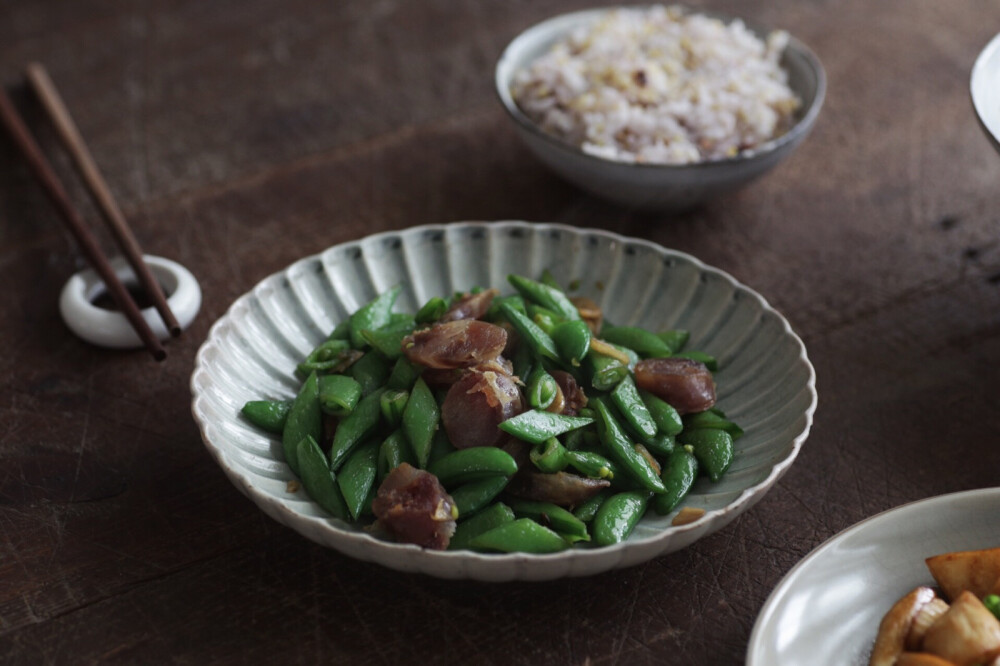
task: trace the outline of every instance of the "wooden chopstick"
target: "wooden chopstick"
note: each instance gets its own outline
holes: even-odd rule
[[[34,174],[53,202],[90,263],[105,284],[115,302],[128,319],[156,361],[162,361],[166,356],[165,350],[142,315],[136,303],[116,274],[94,238],[90,233],[82,217],[73,206],[58,177],[22,120],[4,89],[0,85],[0,118]]]
[[[53,123],[59,136],[86,184],[90,193],[146,293],[150,298],[171,335],[175,337],[180,335],[182,329],[170,308],[159,283],[153,276],[143,259],[143,253],[137,241],[89,151],[66,106],[43,65],[39,63],[30,63],[26,69],[27,78]]]

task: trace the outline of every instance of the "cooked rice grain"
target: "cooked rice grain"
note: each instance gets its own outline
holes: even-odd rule
[[[521,110],[545,131],[583,149],[587,153],[622,162],[681,164],[730,158],[788,131],[801,102],[787,84],[787,74],[778,64],[789,39],[786,32],[775,31],[762,41],[738,19],[728,24],[705,15],[690,14],[677,7],[657,7],[613,10],[594,25],[578,29],[513,78],[512,94]]]

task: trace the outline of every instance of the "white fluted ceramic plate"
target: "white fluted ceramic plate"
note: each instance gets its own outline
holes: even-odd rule
[[[977,58],[972,70],[970,80],[970,92],[978,121],[994,147],[1000,152],[1000,33],[986,45]]]
[[[758,617],[750,639],[747,666],[866,666],[882,618],[895,602],[918,585],[936,585],[923,560],[931,556],[953,551],[998,547],[1000,543],[1000,487],[944,495],[903,505],[861,522],[826,541],[793,568],[771,594]]]
[[[238,300],[213,327],[198,354],[192,378],[193,412],[206,445],[232,482],[271,517],[313,540],[348,555],[404,571],[420,572],[440,577],[496,581],[549,579],[592,574],[639,563],[681,548],[721,528],[758,501],[791,465],[809,432],[816,403],[815,376],[801,340],[763,298],[728,275],[689,256],[648,242],[601,231],[550,224],[518,222],[469,222],[383,233],[328,249],[267,278]],[[427,551],[414,546],[383,541],[326,515],[302,493],[287,493],[286,484],[293,478],[282,457],[280,441],[257,430],[241,418],[240,409],[250,399],[293,397],[299,384],[293,373],[296,364],[347,315],[392,285],[404,285],[396,310],[413,312],[428,298],[482,285],[505,287],[509,272],[537,276],[545,267],[566,280],[580,278],[580,293],[595,298],[615,323],[691,330],[690,346],[714,354],[722,365],[717,375],[719,406],[745,428],[730,470],[718,484],[699,481],[684,504],[707,510],[699,521],[680,527],[671,527],[671,517],[647,516],[625,543],[602,549],[576,549],[549,555],[505,555]]]

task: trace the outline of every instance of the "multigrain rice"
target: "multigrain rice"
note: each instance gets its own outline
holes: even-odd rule
[[[546,132],[582,148],[587,153],[622,162],[680,164],[730,158],[788,131],[801,102],[787,84],[787,74],[778,64],[789,39],[787,33],[775,30],[762,41],[738,19],[729,23],[674,7],[657,6],[612,10],[595,24],[577,29],[513,78],[512,94],[520,109]]]

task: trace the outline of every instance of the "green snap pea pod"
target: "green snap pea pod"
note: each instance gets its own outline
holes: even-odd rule
[[[633,372],[637,363],[642,360],[640,355],[632,349],[620,345],[609,343],[615,348],[627,356],[628,360],[628,369]]]
[[[688,331],[679,329],[660,331],[657,335],[670,349],[675,354],[683,349],[684,346],[686,345],[690,335]]]
[[[639,394],[658,427],[659,432],[674,436],[680,433],[684,427],[681,415],[674,407],[657,396],[647,391],[640,389]]]
[[[501,305],[506,303],[522,314],[527,314],[525,301],[518,293],[514,295],[495,297],[485,317],[489,321],[495,321],[504,317],[501,311]]]
[[[379,423],[381,414],[380,401],[382,390],[379,389],[361,398],[354,410],[338,424],[331,446],[330,457],[330,466],[333,471],[338,471],[348,456],[356,446],[374,432]]]
[[[475,447],[453,451],[446,455],[428,467],[428,471],[438,478],[443,486],[450,488],[496,476],[512,476],[517,470],[517,465],[513,457],[504,450],[494,447]]]
[[[540,444],[533,446],[529,454],[529,458],[534,465],[541,471],[545,473],[553,473],[565,469],[569,464],[568,452],[555,436]]]
[[[726,431],[721,429],[707,428],[700,428],[693,430],[686,430],[678,436],[680,442],[693,448],[693,452],[698,460],[700,469],[704,470],[713,482],[717,482],[729,467],[734,456],[733,437]]]
[[[296,457],[300,465],[300,477],[302,484],[310,498],[326,511],[335,517],[345,521],[349,520],[349,512],[328,464],[328,460],[314,439],[310,436],[305,436],[296,446]]]
[[[297,448],[299,443],[308,436],[317,441],[321,440],[323,429],[323,419],[319,397],[319,383],[317,374],[313,372],[307,378],[300,389],[289,410],[283,432],[283,451],[286,462],[295,474],[300,474],[297,459]]]
[[[514,498],[509,498],[507,502],[517,518],[529,518],[542,525],[550,528],[572,543],[579,541],[590,541],[591,537],[584,522],[564,508],[552,503]]]
[[[430,453],[428,457],[428,467],[443,457],[457,450],[452,444],[443,428],[439,428],[434,434],[432,439]],[[437,402],[440,404],[440,400]]]
[[[597,546],[608,546],[625,541],[644,514],[648,505],[651,494],[647,491],[628,491],[613,495],[603,502],[592,523],[593,540]]]
[[[526,381],[528,402],[532,408],[544,410],[550,406],[555,399],[560,389],[556,381],[539,362],[532,369]]]
[[[361,397],[362,391],[360,383],[352,377],[338,374],[326,374],[319,377],[319,398],[323,411],[339,418],[345,417],[354,409]]]
[[[562,322],[555,326],[550,333],[558,351],[563,360],[576,368],[581,365],[582,361],[587,355],[590,349],[591,337],[590,329],[584,321],[580,320]]]
[[[383,292],[368,303],[360,308],[349,317],[351,328],[350,336],[352,345],[361,349],[366,343],[361,331],[372,331],[383,327],[391,321],[391,311],[401,290],[401,286],[397,285]]]
[[[418,378],[415,382],[402,416],[402,428],[410,443],[419,467],[426,470],[430,455],[432,442],[439,425],[440,409],[432,393],[422,378]]]
[[[573,513],[577,518],[586,523],[593,521],[602,504],[615,492],[610,489],[604,489],[583,502],[574,509]]]
[[[608,342],[626,347],[646,357],[666,357],[672,354],[671,348],[655,334],[645,329],[631,326],[606,326],[601,329],[601,338]]]
[[[254,425],[270,433],[281,434],[284,428],[288,413],[292,404],[292,400],[279,400],[275,401],[265,400],[247,401],[241,411],[246,418]]]
[[[400,356],[396,361],[386,382],[386,386],[391,389],[402,390],[410,390],[421,372],[421,368],[410,361],[404,356]]]
[[[516,275],[509,275],[508,280],[526,301],[531,301],[552,311],[562,318],[568,320],[577,320],[581,318],[576,307],[561,290],[525,277]]]
[[[628,367],[618,359],[591,351],[585,358],[583,365],[590,379],[591,386],[600,391],[609,391],[628,375]]]
[[[412,333],[415,327],[411,321],[400,324],[391,324],[374,331],[365,330],[361,332],[362,337],[371,347],[379,352],[389,361],[394,361],[402,356],[402,342],[404,338]]]
[[[611,392],[611,401],[617,407],[619,414],[623,417],[626,424],[643,440],[650,439],[656,436],[658,427],[651,414],[640,396],[637,388],[630,374],[624,378]]]
[[[354,379],[360,384],[363,396],[367,395],[385,384],[390,372],[389,361],[377,351],[371,350],[366,353],[347,369],[346,374]]]
[[[510,302],[504,301],[499,306],[501,312],[511,324],[520,336],[523,343],[529,347],[535,354],[556,362],[560,361],[558,352],[552,339],[536,324],[524,314],[518,312]]]
[[[359,446],[348,456],[336,477],[336,481],[353,520],[357,520],[360,515],[377,476],[377,461],[380,442],[375,439]]]
[[[380,409],[384,420],[389,426],[394,428],[400,424],[404,410],[409,398],[409,392],[404,390],[386,389],[382,394],[380,398]]]
[[[681,352],[674,354],[674,357],[691,359],[703,363],[709,371],[714,372],[718,370],[718,363],[716,357],[713,356],[704,352],[692,350],[692,351]]]
[[[549,312],[537,312],[529,318],[546,334],[551,335],[551,333],[556,326],[559,320],[554,317]]]
[[[505,523],[512,522],[515,518],[514,512],[505,503],[497,502],[465,520],[459,522],[454,533],[451,538],[448,546],[449,550],[467,549],[473,538]]]
[[[692,430],[700,428],[716,428],[725,430],[736,440],[744,434],[743,429],[736,423],[712,411],[707,411],[683,415],[682,419],[685,429]]]
[[[676,447],[676,443],[674,437],[665,433],[658,433],[656,436],[644,441],[644,445],[650,452],[659,457],[663,458],[670,455]]]
[[[494,476],[470,483],[464,484],[449,491],[460,518],[474,515],[491,502],[501,493],[511,478],[500,476]]]
[[[1000,621],[1000,595],[996,594],[988,594],[983,599],[983,605]]]
[[[350,340],[350,334],[351,328],[349,320],[345,320],[338,323],[327,337],[327,340]]]
[[[548,319],[553,325],[566,320],[559,314],[550,309],[532,302],[528,302],[525,307],[527,316],[534,320],[538,315],[542,315]]]
[[[653,498],[653,508],[660,515],[666,515],[673,511],[688,494],[696,479],[699,470],[697,459],[689,447],[682,446],[675,449],[666,460],[661,476],[667,491]]]
[[[603,456],[597,453],[589,451],[567,451],[565,457],[568,464],[582,474],[591,478],[607,479],[610,480],[614,478],[614,468],[613,463]]]
[[[538,362],[530,348],[525,344],[517,344],[514,348],[513,357],[510,359],[513,367],[513,374],[519,378],[526,379]]]
[[[470,541],[469,547],[476,550],[498,551],[503,552],[549,553],[561,551],[568,547],[569,543],[552,530],[545,527],[528,518],[521,518],[503,524],[479,535]]]
[[[415,316],[416,323],[421,324],[427,324],[435,322],[443,316],[449,307],[448,301],[440,297],[432,297],[419,309]]]
[[[383,479],[394,469],[404,462],[415,464],[409,444],[401,430],[397,428],[380,444],[377,461],[377,476],[379,480]]]
[[[602,443],[611,455],[612,459],[619,463],[642,487],[654,492],[664,492],[665,489],[656,471],[645,458],[636,449],[634,445],[629,439],[609,407],[602,398],[594,398],[590,403],[598,413],[599,417],[596,422],[599,435]]]
[[[300,363],[296,367],[296,372],[299,377],[307,377],[309,373],[315,371],[319,372],[330,371],[344,362],[344,355],[352,348],[349,341],[338,339],[324,341],[317,347]]]
[[[557,414],[536,410],[528,410],[499,424],[500,429],[517,438],[535,444],[540,444],[548,439],[587,425],[593,422],[594,419]]]

